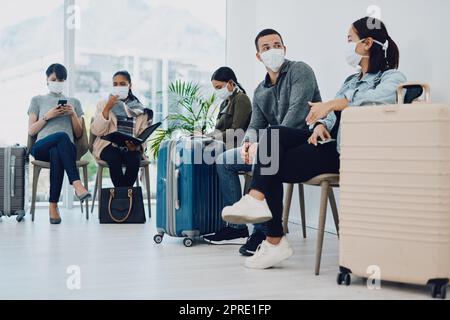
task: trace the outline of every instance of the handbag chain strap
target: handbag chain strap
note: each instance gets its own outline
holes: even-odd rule
[[[132,209],[133,205],[133,190],[131,189],[128,190],[129,205],[129,209],[128,213],[124,219],[120,220],[114,217],[111,210],[112,202],[115,196],[115,190],[113,189],[110,190],[109,210],[109,214],[112,220],[116,223],[123,223],[129,219]]]

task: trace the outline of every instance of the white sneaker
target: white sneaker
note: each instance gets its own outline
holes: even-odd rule
[[[274,245],[270,244],[267,240],[263,242],[253,257],[247,258],[245,263],[245,267],[251,269],[256,269],[261,270],[273,268],[277,265],[293,256],[294,252],[287,240],[284,236],[281,241],[278,245]]]
[[[227,207],[223,210],[222,215],[223,220],[229,223],[242,225],[245,224],[258,224],[266,222],[272,220],[273,217],[266,200],[261,201],[254,198],[249,195],[245,195],[239,202],[230,207]]]

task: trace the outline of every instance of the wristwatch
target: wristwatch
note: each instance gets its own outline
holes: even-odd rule
[[[45,114],[44,117],[42,119],[43,121],[48,122],[47,116]]]

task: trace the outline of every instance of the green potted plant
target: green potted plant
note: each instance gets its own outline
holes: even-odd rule
[[[150,142],[150,150],[155,159],[158,157],[161,144],[165,141],[173,138],[177,136],[182,136],[205,135],[213,130],[215,125],[215,114],[217,110],[216,99],[215,95],[205,98],[201,91],[200,84],[178,80],[169,85],[168,91],[171,113],[164,121],[168,121],[167,129],[161,129],[156,132],[153,139]]]

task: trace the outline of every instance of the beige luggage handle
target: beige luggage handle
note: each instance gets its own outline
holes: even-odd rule
[[[410,82],[399,86],[397,90],[397,98],[398,104],[403,104],[404,100],[404,90],[411,86],[420,86],[423,88],[425,96],[425,102],[430,102],[431,100],[431,90],[430,85],[425,83],[420,83]]]

